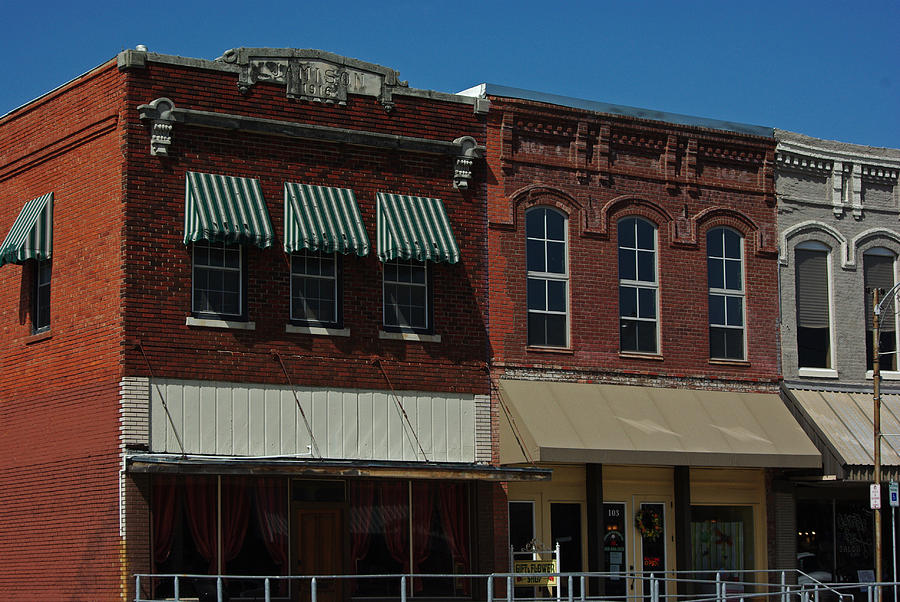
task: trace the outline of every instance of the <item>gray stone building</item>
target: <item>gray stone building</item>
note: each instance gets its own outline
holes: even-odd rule
[[[860,580],[858,570],[872,568],[873,512],[869,509],[868,488],[874,477],[872,298],[868,290],[876,287],[888,292],[898,280],[900,249],[900,150],[869,147],[817,139],[777,129],[776,190],[778,204],[783,392],[787,404],[823,454],[822,473],[789,475],[777,488],[796,503],[797,559],[817,563],[837,580]],[[882,442],[883,481],[899,479],[900,471],[900,369],[898,365],[898,311],[892,303],[883,314],[880,340],[883,397]],[[891,521],[885,519],[885,541],[889,542]],[[895,578],[886,560],[884,578]]]

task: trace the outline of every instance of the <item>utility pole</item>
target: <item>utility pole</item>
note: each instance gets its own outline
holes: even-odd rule
[[[873,342],[873,386],[874,402],[873,413],[874,447],[874,482],[880,493],[881,483],[881,463],[880,394],[880,318],[881,308],[879,304],[879,288],[873,288]],[[875,583],[882,583],[882,545],[881,510],[880,505],[875,510]],[[880,586],[876,586],[876,602],[881,602],[881,591]]]

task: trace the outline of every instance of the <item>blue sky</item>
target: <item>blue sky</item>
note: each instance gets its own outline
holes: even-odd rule
[[[0,95],[1,115],[139,43],[156,52],[212,59],[231,47],[254,46],[317,48],[393,67],[414,87],[453,92],[485,82],[638,107],[782,128],[820,137],[876,146],[900,147],[900,1],[808,2],[727,0],[654,2],[539,2],[523,0],[517,2],[301,0],[278,2],[221,0],[213,3],[143,2],[114,3],[5,0],[3,11],[5,26],[0,42],[7,65]]]

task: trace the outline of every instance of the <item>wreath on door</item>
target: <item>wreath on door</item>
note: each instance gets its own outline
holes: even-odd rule
[[[635,526],[639,531],[642,537],[649,541],[656,541],[663,533],[662,521],[659,513],[653,510],[647,509],[641,509],[635,515]]]

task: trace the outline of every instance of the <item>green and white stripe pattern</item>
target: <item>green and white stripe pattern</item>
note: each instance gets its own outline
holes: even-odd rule
[[[355,253],[359,256],[367,256],[370,246],[369,239],[361,217],[354,192],[348,189],[308,185],[287,182],[284,189],[285,193],[284,203],[285,219],[284,250],[287,254],[304,249],[325,253]]]
[[[253,244],[261,248],[267,248],[273,244],[274,232],[263,197],[259,180],[255,179],[193,172],[187,172],[185,206],[185,244],[201,240],[230,243]]]
[[[440,199],[393,194],[378,192],[377,197],[377,221],[378,257],[382,262],[397,259],[454,263],[458,262],[460,254],[444,205]]]
[[[45,260],[50,258],[52,254],[53,193],[51,192],[31,200],[25,204],[0,247],[0,266],[10,263],[20,264],[29,259]]]

